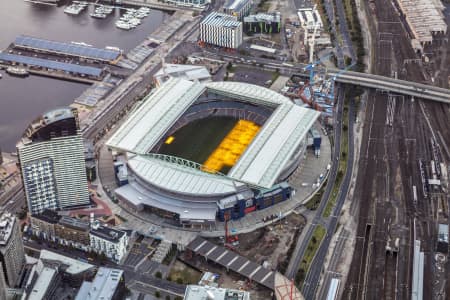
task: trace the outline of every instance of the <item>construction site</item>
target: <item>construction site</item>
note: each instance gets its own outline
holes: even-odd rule
[[[226,236],[207,240],[201,239],[195,240],[179,258],[185,263],[194,269],[201,272],[210,272],[216,275],[214,284],[220,287],[238,289],[250,291],[253,299],[271,299],[277,289],[276,278],[277,271],[283,273],[287,266],[290,254],[295,246],[295,242],[303,229],[306,222],[303,216],[294,213],[283,219],[273,216],[274,224],[245,234],[235,235],[233,228],[226,227]],[[285,289],[289,292],[289,286]]]

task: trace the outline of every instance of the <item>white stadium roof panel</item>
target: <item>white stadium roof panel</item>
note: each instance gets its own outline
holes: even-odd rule
[[[209,82],[205,84],[208,89],[216,93],[234,97],[238,99],[272,107],[276,107],[283,103],[290,103],[291,101],[286,97],[269,89],[259,86],[251,84],[236,82]]]
[[[160,140],[165,133],[204,91],[204,86],[199,83],[181,79],[171,78],[146,99],[142,105],[136,110],[110,139],[106,145],[116,148],[135,153],[146,153]]]
[[[301,107],[293,104],[286,104],[280,106],[274,113],[249,146],[238,162],[232,169],[228,175],[235,179],[259,186],[268,188],[272,187],[287,162],[308,132],[310,128],[320,115],[319,112]]]
[[[177,191],[179,193],[192,195],[205,194],[219,194],[224,195],[231,194],[236,192],[236,187],[243,184],[235,184],[225,176],[220,176],[211,174],[198,170],[180,165],[175,164],[147,156],[137,155],[128,160],[128,166],[143,179],[159,187],[164,189]]]

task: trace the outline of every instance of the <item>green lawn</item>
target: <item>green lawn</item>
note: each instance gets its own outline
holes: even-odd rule
[[[179,130],[173,135],[175,138],[171,145],[163,144],[159,152],[161,154],[176,156],[202,164],[206,161],[210,154],[214,151],[224,138],[234,126],[238,120],[230,117],[212,117],[204,119],[197,120],[185,126]]]

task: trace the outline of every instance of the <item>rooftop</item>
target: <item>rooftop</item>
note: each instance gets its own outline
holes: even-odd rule
[[[188,285],[186,289],[184,299],[187,300],[208,300],[212,299],[217,300],[250,300],[250,293],[246,291],[235,290],[231,289],[211,287],[207,286]]]
[[[72,108],[68,107],[64,107],[62,108],[58,108],[47,112],[42,115],[42,118],[45,124],[49,124],[64,119],[71,118],[75,117]]]
[[[108,227],[104,226],[99,226],[99,227],[91,229],[90,233],[96,236],[114,243],[117,243],[126,233],[126,232]]]
[[[0,51],[0,61],[5,61],[13,63],[23,64],[29,66],[35,66],[40,67],[67,72],[86,75],[91,76],[98,77],[103,73],[103,69],[99,68],[74,64],[55,61],[45,59],[13,54],[5,53]]]
[[[64,271],[67,273],[73,275],[79,274],[89,270],[94,267],[93,265],[74,259],[70,258],[71,257],[61,255],[57,253],[42,249],[40,253],[40,259],[42,260],[57,261],[62,263],[68,266],[68,268]]]
[[[227,0],[224,5],[224,8],[228,10],[238,11],[245,5],[252,0]]]
[[[217,12],[212,12],[206,17],[201,21],[201,24],[207,24],[211,26],[224,27],[230,27],[232,28],[239,27],[243,24],[235,18],[237,17],[235,17],[225,14]]]
[[[206,67],[204,66],[193,65],[171,64],[165,64],[164,70],[161,68],[154,76],[160,83],[160,84],[166,81],[163,77],[167,75],[174,77],[180,77],[192,81],[197,80],[201,81],[210,80],[211,76]]]
[[[244,23],[265,22],[269,23],[272,22],[280,22],[281,18],[281,15],[278,13],[274,13],[270,14],[266,13],[257,13],[259,14],[251,15],[244,17]]]
[[[72,43],[66,43],[47,40],[23,35],[19,35],[15,40],[14,45],[16,46],[42,50],[57,53],[83,57],[100,60],[104,60],[111,61],[117,59],[122,53],[118,50],[108,49],[104,49],[96,48],[91,46]]]
[[[49,288],[49,286],[53,284],[53,281],[58,272],[57,268],[49,267],[41,265],[37,267],[37,275],[38,277],[32,288],[32,289],[27,299],[30,300],[39,300],[43,299],[46,293]],[[38,264],[42,264],[41,260]]]
[[[10,238],[13,231],[14,223],[16,220],[15,216],[10,213],[6,212],[3,212],[0,217],[0,246],[2,246],[7,244]]]
[[[83,283],[82,287],[74,300],[111,300],[120,282],[123,272],[122,270],[103,267],[100,267],[92,283],[84,282]]]
[[[86,231],[89,230],[90,226],[89,222],[85,221],[75,218],[67,216],[62,216],[59,222],[59,224],[70,227],[72,228]]]
[[[40,214],[34,215],[32,217],[43,221],[52,224],[56,224],[61,219],[61,215],[60,217],[57,212],[50,210],[46,209],[45,211]]]

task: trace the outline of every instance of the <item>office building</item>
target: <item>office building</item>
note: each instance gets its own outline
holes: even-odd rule
[[[48,112],[33,121],[27,129],[17,147],[24,188],[30,213],[35,214],[41,213],[46,209],[56,210],[79,206],[88,205],[90,201],[89,198],[85,167],[83,141],[79,130],[77,113],[75,109],[63,108]]]
[[[125,299],[125,287],[123,275],[123,271],[119,269],[115,269],[103,267],[100,267],[93,281],[92,282],[84,281],[81,287],[76,296],[75,300],[118,300]]]
[[[250,15],[244,18],[244,31],[247,33],[279,33],[281,28],[281,17],[280,13],[276,12],[271,14],[261,13],[254,15]]]
[[[252,5],[252,1],[250,0],[227,0],[224,5],[223,8],[223,12],[227,14],[235,17],[240,21],[242,21],[244,17],[248,15],[250,12]]]
[[[243,29],[242,22],[238,21],[235,17],[226,14],[215,12],[211,12],[200,24],[200,41],[204,43],[226,48],[237,49],[242,43],[243,38],[242,33]]]
[[[6,285],[12,288],[16,285],[23,266],[25,262],[25,256],[23,244],[18,222],[15,216],[10,213],[2,212],[0,214],[0,270],[4,278]]]
[[[125,231],[110,228],[97,223],[92,226],[90,233],[90,248],[97,253],[107,255],[105,256],[116,262],[120,262],[120,261],[124,256],[127,250],[128,242],[128,237]]]

